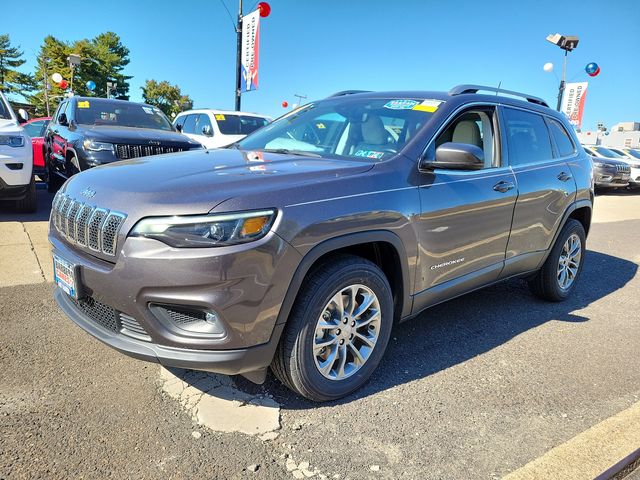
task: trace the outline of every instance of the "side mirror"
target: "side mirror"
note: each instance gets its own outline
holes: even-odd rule
[[[65,113],[63,113],[58,116],[58,122],[60,125],[67,126],[68,124],[68,122],[67,117]]]
[[[182,132],[182,126],[183,128],[182,124],[176,124],[175,127],[178,132]]]
[[[441,145],[436,149],[435,160],[431,161],[424,159],[420,162],[420,169],[437,169],[478,170],[484,168],[484,151],[477,146],[469,144],[448,142]]]
[[[208,125],[205,125],[202,129],[202,131],[203,135],[208,136],[212,136],[213,134],[212,127]]]
[[[20,123],[24,123],[28,121],[29,120],[29,116],[28,112],[24,109],[19,109],[18,111],[18,115]]]

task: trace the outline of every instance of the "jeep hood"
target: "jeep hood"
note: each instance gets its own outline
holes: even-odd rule
[[[329,179],[361,173],[371,169],[374,164],[367,161],[353,161],[261,152],[247,152],[234,149],[194,150],[177,154],[161,155],[116,162],[87,170],[73,177],[66,184],[65,193],[86,203],[125,213],[133,218],[160,215],[201,214],[209,211],[225,200],[245,195],[286,189]],[[257,209],[268,205],[256,205]]]
[[[16,124],[16,122],[12,119],[0,119],[0,134],[6,135],[11,134],[23,134],[24,132],[23,128]]]
[[[97,125],[92,126],[86,125],[80,125],[79,127],[85,134],[86,138],[98,141],[113,143],[135,144],[148,145],[152,142],[159,142],[163,145],[182,145],[191,143],[194,147],[198,144],[179,132],[155,129]]]

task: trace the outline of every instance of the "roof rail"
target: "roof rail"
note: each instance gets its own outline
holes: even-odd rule
[[[497,94],[506,94],[523,98],[529,102],[548,107],[548,105],[546,101],[538,97],[518,92],[492,87],[468,84],[464,84],[453,87],[449,92],[449,95],[472,94],[478,93],[478,91],[483,91],[494,92]]]
[[[353,94],[364,93],[368,93],[371,91],[363,90],[343,90],[345,91],[340,91],[333,94],[326,98],[331,98],[336,97],[349,95]]]

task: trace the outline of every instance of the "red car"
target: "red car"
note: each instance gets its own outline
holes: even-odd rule
[[[33,169],[34,175],[38,175],[42,180],[46,172],[44,158],[44,132],[52,117],[42,117],[33,119],[22,125],[32,140],[33,154]]]

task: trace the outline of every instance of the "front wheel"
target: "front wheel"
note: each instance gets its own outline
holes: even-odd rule
[[[366,382],[381,360],[389,339],[393,322],[393,300],[390,286],[383,272],[373,263],[360,257],[345,255],[333,259],[322,264],[313,271],[304,283],[294,305],[271,367],[277,378],[292,390],[313,401],[325,401],[338,399],[358,389]]]
[[[37,195],[35,179],[33,175],[32,175],[30,183],[28,187],[26,195],[23,199],[16,201],[16,207],[20,212],[31,213],[35,212],[37,209]]]
[[[586,245],[586,236],[584,228],[580,222],[574,219],[569,219],[561,231],[548,257],[543,266],[533,279],[529,280],[529,287],[535,295],[545,300],[557,302],[567,299],[575,288],[583,267]]]

